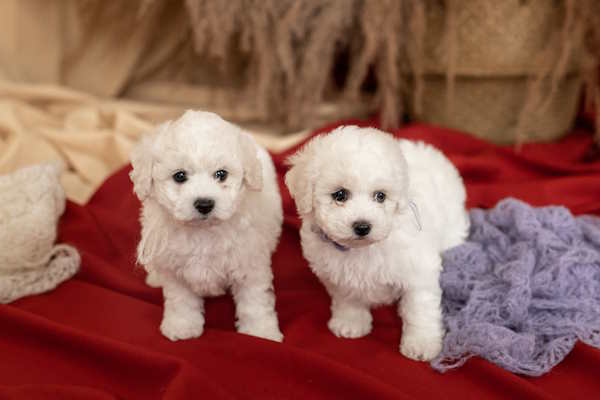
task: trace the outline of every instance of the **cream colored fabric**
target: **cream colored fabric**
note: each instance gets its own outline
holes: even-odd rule
[[[67,167],[61,178],[68,198],[79,203],[85,203],[106,177],[128,162],[130,150],[141,134],[150,130],[154,124],[177,116],[184,112],[182,108],[119,100],[103,99],[72,90],[55,86],[19,84],[0,81],[0,174],[11,172],[21,167],[47,161],[56,160],[62,161]],[[265,131],[263,127],[256,125],[247,128],[261,144],[273,151],[279,151],[294,144],[305,136],[306,132],[284,137],[278,135],[271,131]]]
[[[19,85],[0,82],[0,173],[6,173],[24,166],[52,160],[61,160],[68,167],[61,179],[69,198],[81,203],[85,202],[101,182],[112,172],[127,162],[129,151],[141,132],[149,130],[154,122],[176,115],[180,111],[130,103],[100,100],[91,96],[76,92],[51,86],[33,85]]]
[[[183,10],[177,14],[177,10],[182,9],[173,2],[145,1],[149,5],[144,8],[139,0],[116,1],[62,0],[1,0],[0,5],[0,78],[18,82],[62,84],[76,89],[102,96],[117,96],[131,83],[170,58],[179,42],[176,26],[187,27]],[[154,57],[148,57],[145,51],[151,47]]]

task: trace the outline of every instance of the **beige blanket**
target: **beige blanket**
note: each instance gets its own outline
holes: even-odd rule
[[[69,199],[84,204],[107,176],[128,162],[130,150],[142,133],[150,130],[155,123],[178,116],[184,108],[120,100],[104,99],[61,87],[49,85],[18,84],[0,81],[0,174],[7,173],[24,166],[52,160],[60,160],[67,166],[61,180]],[[263,145],[273,151],[278,151],[293,144],[305,136],[305,132],[283,137],[264,131],[258,126],[247,127]]]

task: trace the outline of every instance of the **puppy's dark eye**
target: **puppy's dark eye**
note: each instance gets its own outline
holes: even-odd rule
[[[175,182],[180,183],[180,184],[185,182],[188,178],[187,179],[187,174],[185,171],[181,170],[174,173],[172,177]]]
[[[331,194],[332,198],[337,202],[344,202],[348,199],[349,195],[349,192],[345,189],[341,189]]]
[[[386,194],[385,193],[380,191],[376,191],[374,194],[374,200],[380,203],[382,203],[384,202],[386,198]]]
[[[226,170],[217,170],[214,174],[214,178],[221,182],[225,181],[227,179],[228,173]]]

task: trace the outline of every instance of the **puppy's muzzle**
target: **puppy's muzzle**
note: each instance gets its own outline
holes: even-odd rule
[[[205,215],[209,214],[213,209],[216,202],[212,199],[206,198],[199,198],[194,201],[194,208],[200,213],[204,215]]]
[[[371,230],[371,224],[365,221],[356,221],[352,226],[355,234],[358,236],[363,237],[367,235],[368,235]]]

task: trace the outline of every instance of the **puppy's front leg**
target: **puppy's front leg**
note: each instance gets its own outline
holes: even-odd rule
[[[358,338],[366,335],[371,332],[372,326],[372,316],[368,306],[357,300],[348,298],[347,295],[340,293],[340,290],[332,285],[326,285],[332,299],[331,308],[332,315],[328,323],[329,330],[338,337],[351,338]]]
[[[255,281],[245,280],[237,282],[232,285],[232,292],[236,306],[236,325],[238,332],[271,340],[279,342],[283,341],[283,335],[279,329],[277,316],[275,310],[275,298],[271,281],[259,283]]]
[[[430,285],[407,287],[399,304],[399,313],[402,319],[403,325],[403,330],[400,348],[401,353],[409,358],[417,360],[430,360],[437,356],[441,350],[444,331],[442,320],[441,305],[441,290],[437,282]]]
[[[195,294],[184,284],[172,278],[162,281],[164,301],[164,308],[163,319],[160,328],[163,335],[173,341],[198,337],[202,335],[205,320],[203,315],[204,309],[203,299]]]
[[[145,281],[148,286],[155,288],[161,287],[162,285],[162,280],[159,274],[152,265],[147,265],[145,268],[147,272],[147,275]]]

